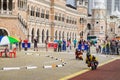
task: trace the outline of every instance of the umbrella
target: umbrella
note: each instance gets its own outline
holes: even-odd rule
[[[0,36],[0,45],[5,45],[13,43],[16,43],[20,41],[20,40],[14,37],[10,36]]]

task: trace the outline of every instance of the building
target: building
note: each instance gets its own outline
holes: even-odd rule
[[[93,0],[88,0],[88,15],[91,16],[92,14],[92,9],[94,5],[93,4]]]
[[[106,7],[105,0],[94,0],[94,2],[93,7],[91,12],[92,14],[92,16],[87,16],[88,14],[88,0],[76,0],[76,9],[66,6],[66,0],[0,0],[0,35],[9,35],[17,37],[21,37],[24,41],[24,39],[28,39],[30,43],[33,43],[34,38],[37,38],[39,44],[42,45],[44,44],[46,39],[48,39],[49,43],[51,41],[62,39],[68,40],[69,38],[72,42],[75,38],[76,39],[78,40],[82,38],[86,40],[88,35],[94,35],[98,37],[100,39],[104,39],[108,38],[111,39],[115,37],[119,37],[120,35],[120,24],[119,26],[120,20],[120,15],[119,8],[116,8],[114,12],[113,11],[111,15],[107,15],[107,11]]]
[[[98,39],[103,39],[101,40],[116,38],[114,37],[120,36],[120,31],[119,33],[120,29],[119,25],[120,19],[120,13],[118,8],[110,15],[107,14],[107,12],[106,1],[104,0],[94,0],[94,5],[93,3],[94,7],[92,9],[92,16],[89,16],[87,20],[89,20],[86,22],[88,22],[87,26],[85,30],[86,33],[84,34],[87,36],[92,35],[97,36]],[[107,0],[110,1],[112,0]]]
[[[120,10],[120,0],[107,0],[107,14],[111,15],[116,9],[117,7],[119,12]]]
[[[39,44],[44,44],[44,43],[47,38],[49,42],[54,40],[55,39],[64,39],[66,40],[71,39],[71,40],[83,38],[83,30],[87,23],[87,4],[88,4],[87,0],[85,0],[81,2],[81,0],[77,0],[77,5],[76,9],[71,8],[66,6],[66,0],[0,0],[0,35],[9,35],[17,37],[20,37],[24,40],[25,39],[27,39],[32,43],[34,38],[37,38]]]

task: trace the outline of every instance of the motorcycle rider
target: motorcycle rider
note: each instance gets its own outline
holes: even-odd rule
[[[95,56],[90,54],[91,53],[87,53],[86,58],[86,63],[88,67],[91,67],[91,64],[90,64],[92,61],[96,64],[94,65],[98,65],[98,62]]]
[[[82,50],[76,49],[75,53],[76,59],[83,60],[83,54]]]

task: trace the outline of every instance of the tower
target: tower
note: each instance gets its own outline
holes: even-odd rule
[[[92,28],[94,32],[92,33],[100,39],[105,39],[106,35],[106,26],[107,28],[106,23],[106,9],[105,0],[94,0],[94,4],[92,5],[94,5],[92,11],[93,16],[92,14],[92,20],[93,28]]]
[[[107,14],[111,15],[113,11],[114,12],[116,9],[117,7],[119,12],[120,10],[120,0],[106,0],[107,4],[106,7],[107,5]]]
[[[88,0],[88,14],[91,15],[92,15],[92,11],[93,5],[93,0]]]

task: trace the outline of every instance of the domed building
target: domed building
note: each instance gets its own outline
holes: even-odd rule
[[[94,9],[105,9],[106,8],[105,5],[105,0],[94,0]]]
[[[115,37],[120,36],[120,30],[119,26],[120,20],[119,20],[120,13],[117,8],[115,11],[114,10],[111,16],[107,15],[107,14],[106,10],[107,11],[105,3],[105,0],[94,0],[94,4],[93,4],[94,6],[92,10],[92,16],[90,16],[88,17],[88,21],[86,22],[88,22],[87,26],[85,30],[87,30],[84,32],[86,32],[85,34],[87,37],[92,35],[98,37],[96,38],[104,40],[107,39],[111,39]]]

